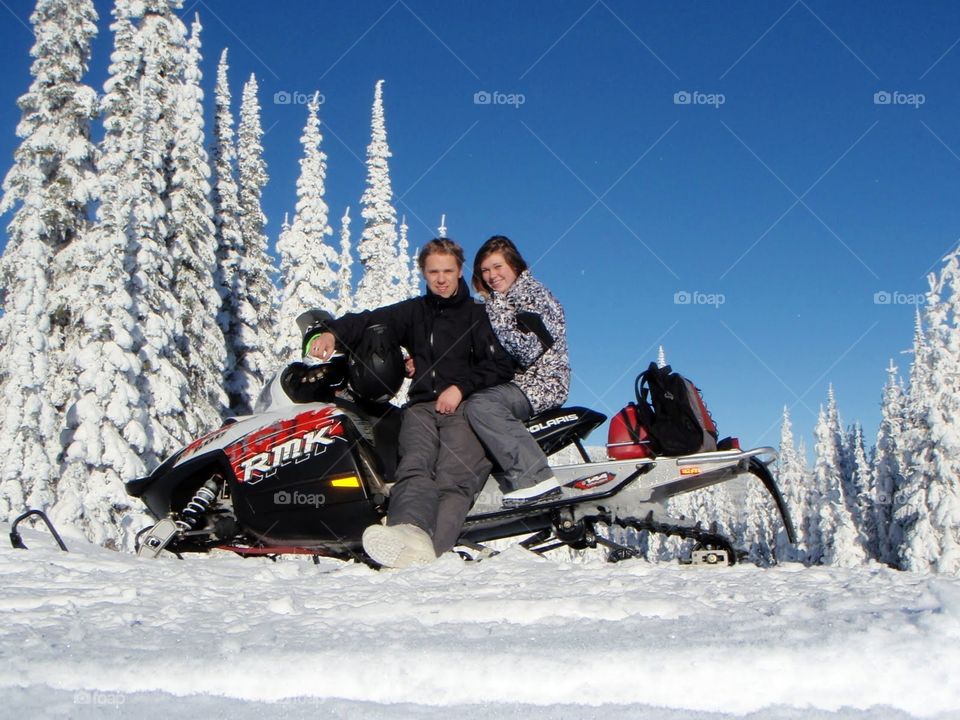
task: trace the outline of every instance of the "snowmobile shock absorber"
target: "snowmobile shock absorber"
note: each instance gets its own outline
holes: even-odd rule
[[[207,480],[197,491],[181,513],[181,519],[176,520],[176,524],[183,533],[194,529],[218,495],[222,479],[221,475],[217,473]]]

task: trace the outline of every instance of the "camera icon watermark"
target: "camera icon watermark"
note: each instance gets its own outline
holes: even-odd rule
[[[673,98],[673,104],[678,105],[711,106],[717,109],[726,102],[726,98],[724,94],[720,93],[704,93],[697,90],[691,91],[682,90],[674,93]]]
[[[306,493],[298,491],[291,491],[281,490],[274,494],[274,504],[280,506],[310,506],[315,508],[319,508],[325,504],[325,495],[321,493]]]
[[[879,291],[874,293],[873,299],[874,305],[923,305],[926,301],[926,295],[923,293],[905,293],[897,291]]]
[[[874,105],[882,105],[911,106],[917,109],[926,102],[926,96],[922,93],[906,93],[898,91],[879,91],[874,93],[873,99]]]
[[[318,105],[323,105],[325,101],[325,96],[321,93],[306,93],[298,91],[290,91],[282,90],[275,93],[273,97],[274,104],[279,105],[306,105],[312,102],[316,95]]]
[[[711,306],[717,309],[726,302],[725,294],[719,293],[706,293],[699,291],[687,291],[684,290],[675,292],[673,299],[675,305],[684,305]]]
[[[517,109],[526,102],[525,94],[519,93],[505,93],[498,91],[490,91],[482,90],[474,93],[472,102],[476,105],[499,105],[512,106]]]

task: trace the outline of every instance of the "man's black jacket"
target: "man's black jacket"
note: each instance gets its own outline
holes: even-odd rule
[[[312,326],[304,334],[304,346],[319,332],[328,330],[334,334],[340,347],[348,349],[355,347],[368,326],[381,323],[390,327],[401,345],[407,349],[415,362],[415,372],[408,396],[410,404],[433,400],[448,387],[456,384],[465,399],[474,391],[511,381],[516,368],[512,359],[501,346],[490,325],[485,309],[471,297],[465,281],[461,278],[455,295],[446,299],[428,291],[425,295],[373,310],[350,314]]]

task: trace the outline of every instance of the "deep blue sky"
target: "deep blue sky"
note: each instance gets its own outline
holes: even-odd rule
[[[203,23],[205,88],[211,98],[217,57],[228,46],[235,101],[251,71],[260,81],[269,181],[265,201],[272,243],[286,211],[292,211],[305,106],[274,102],[277,92],[299,99],[318,89],[323,95],[324,149],[328,156],[327,197],[335,230],[344,207],[350,204],[357,231],[373,86],[384,77],[393,185],[415,246],[434,235],[441,213],[470,256],[491,233],[509,234],[565,307],[575,378],[570,401],[613,414],[632,396],[633,379],[664,344],[669,362],[699,383],[723,434],[738,434],[746,444],[777,444],[783,405],[790,405],[796,431],[810,446],[817,407],[833,382],[844,421],[862,420],[872,441],[889,357],[907,374],[915,295],[927,289],[925,277],[960,238],[960,6],[949,2],[726,2],[418,2],[411,0],[345,3],[305,1],[202,0],[183,4],[188,21],[198,11]],[[15,146],[16,98],[27,88],[31,34],[25,25],[33,2],[2,0],[0,29],[0,156],[9,159]],[[101,90],[112,38],[108,30],[110,3],[97,1],[102,23],[89,82]],[[522,105],[475,103],[482,92],[524,96]],[[876,104],[875,93],[904,93],[889,104]],[[674,102],[683,93],[700,93],[690,105]]]

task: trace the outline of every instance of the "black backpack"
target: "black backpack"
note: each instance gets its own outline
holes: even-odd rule
[[[654,451],[659,455],[673,456],[717,450],[717,430],[697,388],[690,380],[672,371],[670,365],[661,368],[652,362],[647,370],[640,374],[636,381],[637,413],[639,422],[648,431]]]

